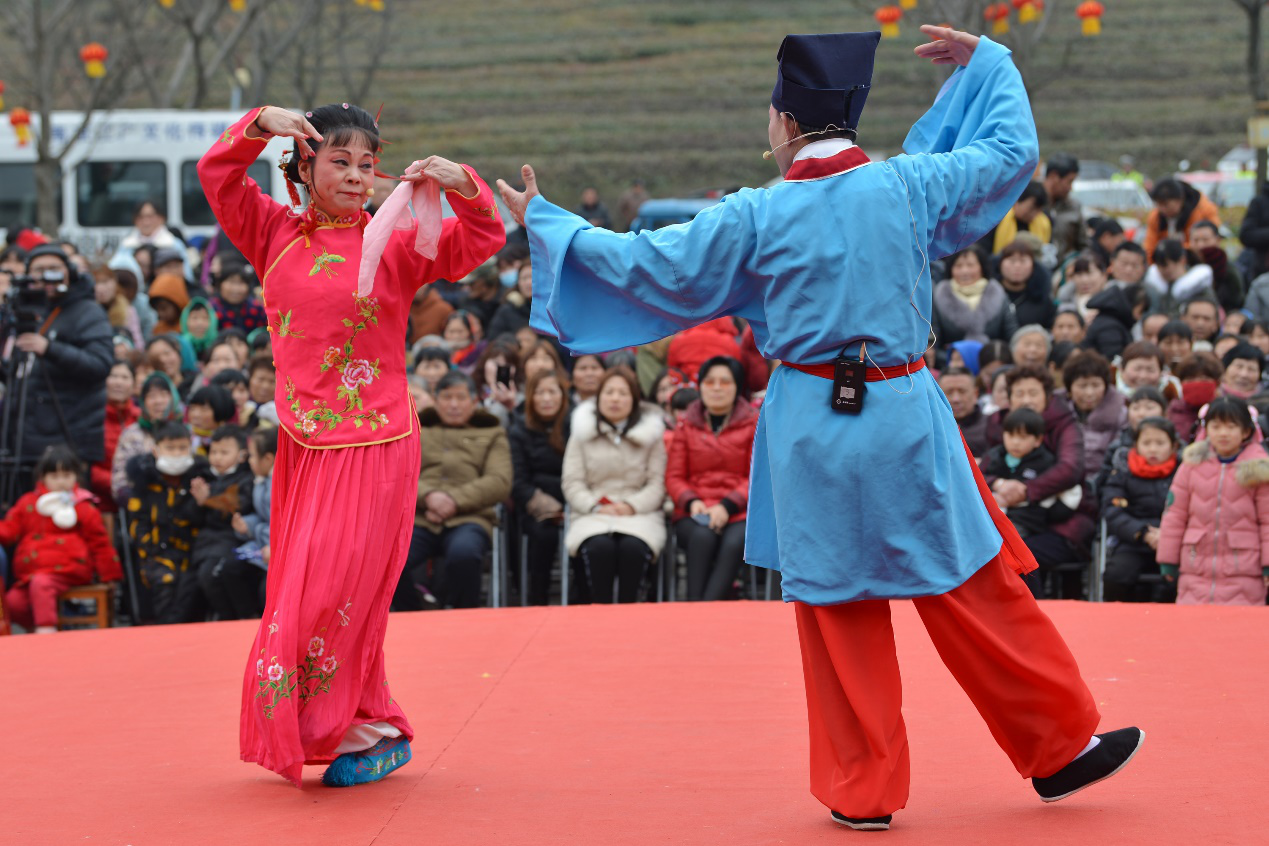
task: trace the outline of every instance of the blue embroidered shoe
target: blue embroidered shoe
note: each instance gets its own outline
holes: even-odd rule
[[[374,782],[382,779],[388,774],[411,760],[412,754],[408,740],[404,736],[395,738],[384,738],[370,748],[362,751],[342,754],[332,762],[321,778],[324,785],[334,787],[343,787]]]

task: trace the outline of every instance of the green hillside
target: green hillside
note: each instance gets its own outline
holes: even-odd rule
[[[377,99],[386,100],[384,131],[399,143],[389,151],[389,164],[407,159],[405,151],[436,152],[467,160],[491,176],[513,175],[524,160],[536,165],[546,191],[570,204],[584,184],[596,184],[610,202],[631,177],[643,177],[656,197],[706,186],[760,184],[775,175],[775,166],[759,157],[766,146],[766,108],[775,71],[775,52],[784,33],[874,28],[870,19],[845,0],[705,2],[698,0],[623,2],[600,0],[579,7],[563,0],[495,0],[462,4],[427,4],[427,14],[405,17],[377,85]],[[1125,152],[1134,153],[1148,173],[1174,169],[1181,158],[1213,162],[1242,139],[1250,101],[1244,67],[1246,18],[1233,4],[1219,0],[1108,0],[1103,36],[1081,39],[1070,0],[1050,0],[1058,10],[1031,81],[1043,151],[1068,149],[1083,157],[1115,161]],[[920,40],[914,23],[905,23],[900,39],[883,41],[860,137],[866,149],[893,152],[935,92],[941,72],[914,60],[910,51]],[[1069,69],[1060,79],[1053,74],[1070,44]]]
[[[762,184],[776,174],[774,164],[761,160],[777,48],[785,33],[875,29],[864,0],[538,0],[469,0],[453,4],[424,0],[385,0],[393,11],[393,33],[367,107],[386,102],[383,128],[392,145],[384,165],[397,169],[415,157],[434,152],[470,162],[488,177],[515,176],[525,160],[537,165],[548,194],[571,206],[584,184],[595,184],[610,203],[635,176],[646,179],[653,196],[668,196],[706,187]],[[1181,159],[1210,164],[1243,139],[1250,102],[1245,70],[1246,16],[1229,0],[1108,0],[1103,36],[1080,38],[1074,0],[1048,0],[1054,15],[1029,79],[1044,152],[1066,149],[1083,157],[1115,161],[1125,152],[1134,153],[1147,173],[1171,172]],[[868,151],[892,153],[930,101],[945,71],[914,60],[920,10],[903,22],[901,38],[882,42],[874,84],[861,127],[861,142]],[[330,58],[320,99],[330,103],[348,99]],[[280,73],[269,99],[293,105],[296,98]],[[14,44],[0,30],[0,69],[15,59]],[[90,0],[84,10],[107,15],[112,7],[103,0]],[[223,106],[228,92],[214,96],[208,105]]]

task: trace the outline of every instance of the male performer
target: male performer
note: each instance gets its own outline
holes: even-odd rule
[[[507,204],[528,229],[534,264],[533,323],[579,354],[641,344],[727,314],[746,318],[765,357],[784,361],[771,380],[754,442],[746,561],[782,571],[784,596],[795,603],[806,680],[811,742],[811,790],[838,822],[856,829],[886,829],[909,795],[909,760],[888,600],[911,598],[942,658],[985,719],[995,739],[1045,801],[1056,801],[1113,774],[1134,755],[1145,735],[1136,727],[1094,736],[1100,716],[1068,648],[1018,577],[1036,562],[993,502],[961,440],[950,406],[923,364],[932,303],[928,262],[972,244],[1007,213],[1035,168],[1038,144],[1025,90],[1006,48],[966,33],[926,26],[934,41],[915,50],[935,63],[960,65],[904,143],[909,154],[874,163],[852,142],[869,88],[879,34],[789,35],[781,46],[767,132],[785,182],[772,189],[739,191],[684,225],[624,236],[598,229],[540,197],[531,167],[523,168],[526,192],[498,183]]]

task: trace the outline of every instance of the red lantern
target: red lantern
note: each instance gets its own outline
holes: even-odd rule
[[[1082,33],[1086,36],[1095,36],[1100,34],[1102,26],[1101,19],[1105,10],[1104,5],[1096,0],[1087,0],[1077,7],[1076,14],[1082,21]]]
[[[92,79],[99,79],[105,76],[106,72],[104,62],[108,59],[109,51],[104,46],[95,42],[83,45],[78,55],[85,66],[85,74]]]
[[[28,111],[23,108],[14,108],[10,114],[9,120],[17,136],[18,146],[26,146],[30,140],[30,116]]]
[[[881,24],[882,38],[888,38],[899,37],[899,28],[898,24],[904,14],[899,6],[889,5],[878,8],[873,17]]]
[[[1006,34],[1009,30],[1009,24],[1008,19],[1010,6],[1006,1],[988,5],[984,10],[984,19],[988,22],[992,23],[992,27],[991,31],[993,35],[999,35]]]
[[[1039,18],[1039,13],[1043,8],[1043,0],[1012,0],[1012,5],[1018,12],[1018,20],[1020,24],[1028,24],[1033,23]]]
[[[5,85],[3,81],[0,81],[0,111],[4,110],[4,104],[3,95],[5,91]]]

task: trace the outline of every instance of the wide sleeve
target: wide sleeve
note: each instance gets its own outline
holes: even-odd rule
[[[750,302],[761,280],[754,267],[765,193],[745,189],[700,212],[692,221],[651,231],[619,234],[592,227],[587,221],[536,196],[529,204],[526,215],[533,269],[533,301],[530,324],[536,330],[556,337],[574,354],[601,353],[629,346],[641,346],[724,315],[736,313]]]
[[[1006,48],[982,36],[968,66],[957,70],[944,85],[930,110],[913,126],[903,144],[906,154],[888,160],[903,179],[918,229],[923,229],[932,259],[944,257],[977,241],[1004,218],[1035,171],[1038,158],[1038,141],[1027,92]]]
[[[1191,496],[1191,477],[1193,470],[1193,465],[1183,462],[1170,487],[1161,521],[1159,538],[1156,553],[1156,560],[1161,565],[1167,564],[1176,565],[1180,562],[1181,546],[1189,514],[1189,503]]]
[[[264,269],[267,265],[267,245],[286,217],[287,209],[263,193],[257,184],[247,176],[247,170],[257,159],[272,136],[251,138],[245,133],[263,110],[263,106],[252,111],[223,133],[197,164],[199,179],[214,214],[223,231],[254,267]]]
[[[390,237],[388,249],[410,270],[401,277],[410,293],[423,285],[442,279],[452,281],[462,279],[498,252],[506,243],[505,228],[491,189],[470,166],[463,164],[477,187],[475,195],[467,196],[453,190],[447,190],[445,195],[455,216],[443,221],[435,258],[430,260],[415,251],[417,219],[411,228],[394,231]]]

